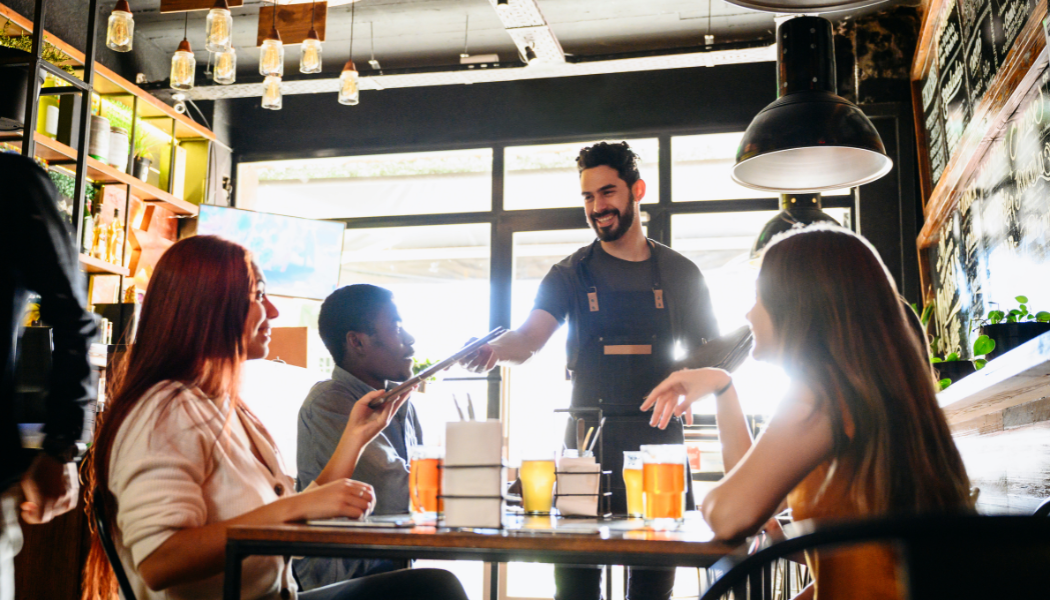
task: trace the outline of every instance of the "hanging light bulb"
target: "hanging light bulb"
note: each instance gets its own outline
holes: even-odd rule
[[[213,82],[220,84],[231,84],[235,82],[236,76],[236,67],[237,61],[235,48],[231,45],[228,49],[215,55],[215,66],[213,72]]]
[[[170,87],[179,90],[189,90],[194,87],[195,71],[195,58],[187,38],[184,25],[184,38],[180,43],[177,50],[173,56],[170,77]],[[188,25],[188,13],[185,21]]]
[[[208,14],[206,20],[206,49],[211,52],[218,53],[226,50],[232,45],[232,17],[227,0],[217,0]]]
[[[318,73],[322,72],[322,46],[314,26],[314,2],[311,2],[311,26],[306,38],[301,44],[300,63],[300,72],[305,74]]]
[[[281,77],[274,75],[268,75],[264,81],[263,85],[262,108],[274,110],[280,110],[282,106]]]
[[[509,0],[497,0],[496,5],[497,9],[504,10],[508,9],[509,7]]]
[[[303,42],[301,46],[300,67],[300,72],[305,73],[320,73],[322,70],[322,46],[315,30],[312,27],[307,37]]]
[[[356,2],[351,7],[350,57],[344,66],[340,76],[340,88],[338,94],[338,102],[345,105],[357,105],[359,102],[359,94],[358,83],[359,75],[352,60],[353,40],[355,16]]]
[[[106,46],[112,50],[119,52],[128,52],[132,50],[134,26],[134,20],[127,0],[119,0],[108,18]]]
[[[284,50],[280,35],[276,27],[276,15],[277,9],[276,0],[274,0],[273,15],[273,24],[270,32],[262,44],[259,65],[259,71],[261,75],[266,76],[275,75],[279,77],[283,76],[284,56]]]
[[[359,102],[359,94],[358,83],[359,75],[352,60],[348,60],[344,67],[340,77],[340,88],[338,96],[339,103],[346,105],[357,105]]]

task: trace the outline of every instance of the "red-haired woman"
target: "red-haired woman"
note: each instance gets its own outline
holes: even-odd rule
[[[368,485],[350,479],[363,447],[382,431],[408,394],[374,412],[368,406],[369,395],[355,405],[337,450],[314,484],[297,495],[293,479],[283,473],[277,449],[264,427],[238,397],[238,382],[243,361],[266,357],[270,335],[269,320],[278,314],[266,296],[265,281],[245,248],[214,236],[188,238],[173,245],[158,263],[144,299],[136,339],[98,432],[86,469],[90,489],[100,492],[88,501],[103,507],[120,559],[139,600],[221,598],[227,527],[243,524],[264,525],[339,516],[358,517],[371,511],[374,490]],[[362,578],[299,594],[303,600],[466,598],[460,583],[446,571],[422,569],[395,572]],[[243,599],[295,598],[297,590],[287,558],[254,556],[243,563]],[[115,579],[96,538],[86,569],[84,598],[99,600],[116,594]]]
[[[731,539],[754,533],[786,502],[796,520],[971,511],[967,474],[937,401],[925,341],[920,340],[890,277],[874,249],[862,238],[840,227],[816,226],[790,232],[767,247],[758,279],[756,304],[748,314],[755,341],[753,357],[782,365],[793,382],[763,434],[753,443],[729,373],[715,368],[676,372],[654,389],[641,409],[654,409],[651,424],[664,427],[672,415],[687,415],[690,403],[709,395],[715,395],[717,421],[727,477],[703,499],[702,514],[718,537]],[[816,584],[803,593],[831,599],[886,600],[900,598],[895,556],[886,546],[868,545],[833,553],[819,552],[809,556]]]

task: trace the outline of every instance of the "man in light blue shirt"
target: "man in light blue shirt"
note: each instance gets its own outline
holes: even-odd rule
[[[412,376],[413,337],[404,330],[391,291],[373,285],[355,284],[338,289],[323,302],[318,319],[319,333],[335,362],[332,379],[318,383],[310,391],[299,412],[297,431],[297,487],[301,492],[319,475],[338,445],[353,405],[367,393],[384,387],[386,381],[404,381]],[[422,443],[422,434],[412,402],[406,402],[383,432],[364,449],[352,476],[354,480],[371,484],[375,490],[376,502],[373,515],[402,514],[409,511],[408,475],[409,469],[408,448]],[[307,590],[357,577],[389,571],[407,566],[401,561],[309,557],[295,561],[294,569],[302,587]]]

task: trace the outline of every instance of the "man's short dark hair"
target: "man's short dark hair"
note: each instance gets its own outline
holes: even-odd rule
[[[393,302],[393,294],[390,290],[370,284],[353,284],[338,289],[325,299],[320,309],[318,320],[319,335],[337,365],[341,365],[345,357],[345,341],[348,332],[352,331],[369,334],[375,334],[375,321],[381,309]]]
[[[600,142],[595,145],[583,148],[577,158],[578,170],[581,174],[584,170],[600,166],[607,166],[616,170],[620,178],[630,187],[641,178],[638,166],[640,158],[630,147],[626,142],[614,143]]]

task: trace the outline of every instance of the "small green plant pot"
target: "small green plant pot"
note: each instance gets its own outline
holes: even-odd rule
[[[995,341],[995,349],[986,356],[987,360],[991,360],[1050,330],[1050,322],[1033,322],[985,324],[981,328],[981,333]]]
[[[933,364],[934,369],[938,372],[938,380],[947,378],[951,380],[953,384],[957,382],[964,377],[975,372],[975,367],[971,361],[961,360],[956,361],[946,361]]]

